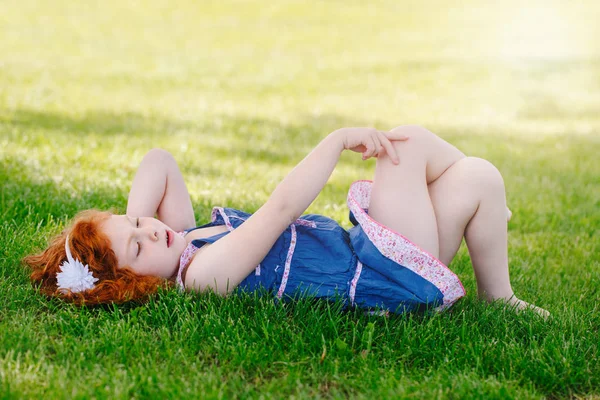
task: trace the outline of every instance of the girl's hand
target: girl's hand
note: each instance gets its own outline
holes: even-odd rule
[[[386,153],[389,155],[394,164],[399,164],[399,160],[395,148],[391,142],[394,141],[403,141],[408,140],[408,136],[395,132],[380,131],[373,128],[342,128],[335,131],[334,134],[340,135],[343,142],[344,149],[350,150],[355,152],[362,153],[363,161],[372,157],[376,158]]]

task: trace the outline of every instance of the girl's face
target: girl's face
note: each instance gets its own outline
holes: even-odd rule
[[[167,278],[172,278],[177,274],[180,257],[187,245],[185,238],[176,233],[162,222],[157,219],[149,217],[134,218],[123,215],[113,215],[101,225],[101,230],[107,235],[111,242],[112,248],[116,255],[119,263],[119,267],[129,267],[141,275],[149,275]]]

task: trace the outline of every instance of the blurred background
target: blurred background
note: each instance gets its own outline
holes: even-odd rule
[[[166,147],[182,162],[196,204],[228,202],[238,206],[257,207],[286,172],[328,132],[341,126],[371,125],[385,130],[401,124],[422,124],[471,154],[491,158],[512,181],[513,192],[535,181],[539,189],[553,193],[575,190],[569,187],[577,179],[595,208],[599,192],[588,187],[597,181],[600,120],[600,4],[596,1],[376,1],[160,1],[62,1],[0,1],[0,140],[7,179],[21,186],[21,179],[50,183],[82,201],[65,212],[92,205],[122,207],[131,177],[144,152],[153,147]],[[344,193],[350,180],[367,177],[369,167],[342,165],[333,180],[333,190],[342,197],[327,197],[320,207],[332,207],[339,220],[345,218]],[[533,209],[537,193],[522,197],[516,207]],[[94,194],[106,188],[106,205]],[[550,207],[553,214],[565,208],[564,202]],[[260,175],[264,186],[252,183]],[[246,200],[235,204],[240,195]]]
[[[408,122],[465,128],[518,130],[528,134],[566,133],[585,134],[597,133],[600,98],[600,5],[594,1],[567,2],[561,1],[462,1],[453,5],[443,1],[275,1],[81,1],[1,1],[0,5],[0,102],[5,120],[14,111],[78,117],[95,113],[165,117],[171,120],[197,122],[217,116],[252,116],[285,123],[315,117],[338,116],[386,126]]]

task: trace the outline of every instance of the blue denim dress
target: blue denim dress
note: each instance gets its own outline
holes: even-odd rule
[[[238,286],[238,290],[251,292],[263,287],[277,298],[285,300],[306,296],[341,301],[348,306],[389,311],[399,313],[426,308],[442,310],[450,306],[464,294],[464,288],[454,273],[435,258],[404,237],[371,219],[367,212],[371,181],[358,181],[352,185],[349,194],[350,219],[354,227],[347,231],[335,221],[324,216],[311,214],[303,216],[288,227],[280,236],[264,259]],[[193,240],[189,245],[197,249],[208,243],[213,243],[241,225],[251,214],[230,208],[214,207],[210,223],[194,229],[225,224],[229,231],[211,237]],[[178,282],[182,288],[181,270],[186,266],[181,264]]]

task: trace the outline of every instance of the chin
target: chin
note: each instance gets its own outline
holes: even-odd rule
[[[163,278],[174,282],[176,279],[178,272],[179,268],[179,264],[178,262],[176,266],[175,266],[171,275],[167,277],[163,276]]]

